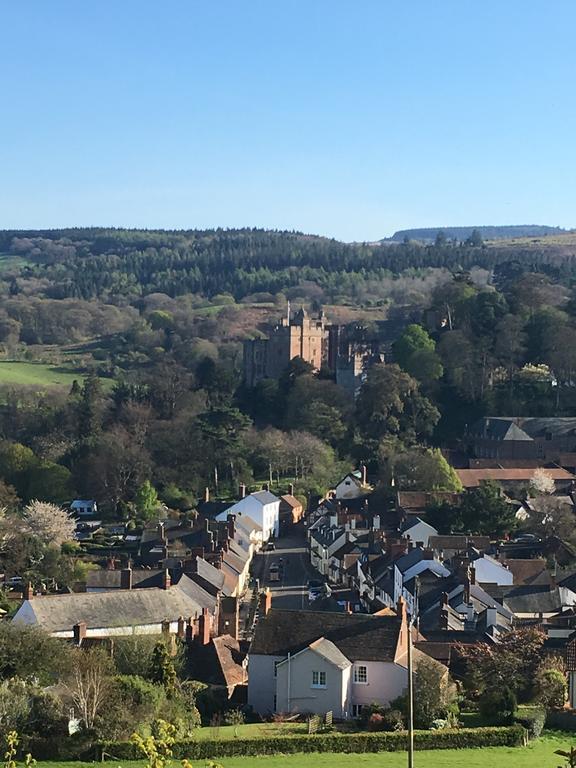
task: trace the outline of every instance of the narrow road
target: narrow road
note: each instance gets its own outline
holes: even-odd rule
[[[254,574],[260,581],[260,588],[269,588],[272,594],[272,606],[278,608],[307,610],[313,608],[313,604],[309,604],[307,583],[311,579],[321,579],[320,574],[311,566],[309,557],[305,531],[301,524],[292,528],[289,535],[277,538],[275,551],[261,553],[255,557]],[[280,581],[274,582],[269,581],[269,569],[273,562],[282,566]]]

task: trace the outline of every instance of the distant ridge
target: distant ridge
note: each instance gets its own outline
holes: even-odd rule
[[[469,237],[474,230],[478,230],[484,240],[508,239],[522,237],[542,237],[564,233],[568,230],[557,227],[538,225],[508,225],[510,226],[442,227],[409,229],[396,231],[391,238],[385,238],[384,241],[402,242],[406,239],[427,242],[433,242],[439,232],[443,232],[448,239],[464,240]]]

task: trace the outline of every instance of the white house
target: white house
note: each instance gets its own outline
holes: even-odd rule
[[[398,558],[394,562],[393,574],[394,588],[393,600],[396,604],[401,597],[406,601],[410,613],[415,614],[417,610],[414,596],[405,586],[410,580],[427,572],[439,578],[444,578],[450,575],[450,571],[439,561],[435,559],[431,550],[425,550],[419,547],[415,547],[406,554]]]
[[[366,478],[366,473],[365,468],[347,474],[335,487],[335,498],[338,500],[355,499],[366,495],[372,491],[372,486],[368,485]]]
[[[217,598],[209,593],[191,579],[184,575],[176,585],[172,585],[167,571],[163,587],[154,587],[143,589],[118,589],[111,591],[40,595],[34,595],[28,586],[25,591],[23,602],[12,620],[15,625],[37,626],[54,637],[74,639],[78,644],[85,638],[99,638],[138,634],[183,633],[185,621],[202,619],[205,624],[213,625],[217,610]]]
[[[345,719],[359,716],[363,706],[376,702],[385,706],[404,692],[407,686],[407,652],[408,630],[405,607],[401,608],[400,616],[382,616],[273,609],[259,622],[248,656],[248,704],[262,716],[276,713],[325,713],[331,710],[335,718]]]
[[[79,517],[83,517],[96,515],[98,511],[96,500],[83,500],[77,499],[71,502],[70,508],[71,512],[78,515]]]
[[[325,526],[317,528],[311,532],[309,537],[310,557],[312,566],[325,576],[330,576],[329,565],[331,556],[348,541],[354,541],[356,536],[350,531],[346,531],[344,527],[330,524],[336,519],[332,518]]]
[[[407,538],[415,544],[420,545],[424,547],[428,547],[430,536],[438,536],[438,531],[433,527],[418,517],[414,517],[407,520],[401,528],[401,533],[403,538]]]
[[[229,508],[217,515],[216,520],[221,521],[227,521],[229,513],[235,515],[239,526],[243,516],[251,518],[262,528],[262,541],[266,541],[272,536],[277,537],[279,533],[279,523],[280,499],[268,491],[262,490],[246,496]]]

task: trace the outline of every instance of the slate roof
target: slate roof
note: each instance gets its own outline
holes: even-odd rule
[[[428,546],[438,552],[446,550],[466,551],[469,546],[473,546],[480,551],[487,549],[490,545],[490,536],[460,535],[439,535],[429,537]]]
[[[298,652],[323,636],[332,642],[346,658],[352,661],[394,661],[401,622],[399,618],[390,616],[378,617],[373,615],[273,609],[258,623],[249,654],[271,655],[283,657]]]
[[[407,520],[401,527],[401,532],[404,533],[421,524],[429,528],[434,531],[436,530],[428,523],[419,518],[420,517],[415,517]]]
[[[511,587],[504,593],[503,602],[506,607],[515,614],[528,613],[538,614],[541,613],[550,613],[559,611],[562,606],[562,600],[558,588],[550,590],[546,585],[540,586],[536,585],[528,586]]]
[[[187,618],[201,613],[203,608],[214,610],[216,600],[184,575],[179,583],[166,590],[159,588],[128,590],[117,590],[109,592],[75,593],[60,595],[35,596],[30,600],[24,602],[21,611],[26,605],[30,607],[36,619],[36,624],[49,633],[72,630],[75,624],[85,621],[88,629],[139,626],[145,624],[159,624],[165,620],[176,621],[180,616]],[[22,623],[23,619],[16,614],[13,620],[15,624]]]
[[[121,588],[121,570],[97,569],[99,570],[91,570],[87,573],[86,580],[87,589],[101,589],[112,590]],[[162,585],[164,570],[160,569],[132,569],[132,589],[140,588],[159,587]]]
[[[351,662],[339,649],[334,643],[324,637],[321,637],[308,646],[310,649],[321,656],[329,662],[340,669],[345,669],[351,666]]]
[[[478,437],[482,437],[495,440],[532,441],[532,438],[514,422],[511,418],[500,417],[487,417],[481,419],[474,424],[471,429],[471,434]]]
[[[254,498],[258,501],[263,505],[264,505],[280,501],[277,497],[269,491],[261,490],[250,494],[250,497]]]

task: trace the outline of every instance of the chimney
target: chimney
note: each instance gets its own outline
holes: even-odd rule
[[[186,624],[185,631],[186,637],[186,641],[188,644],[192,643],[195,635],[193,619],[190,616]]]
[[[222,568],[222,557],[221,553],[217,553],[213,559],[209,561],[212,566],[219,570],[223,569]]]
[[[241,499],[245,498],[246,496],[246,485],[245,483],[241,483],[239,487],[239,494]]]
[[[166,619],[161,622],[161,631],[162,635],[166,638],[168,638],[170,634],[170,621]]]
[[[269,482],[265,482],[262,486],[262,490],[264,491],[268,491],[270,490],[270,486]]]
[[[163,522],[159,522],[157,525],[157,535],[160,540],[164,541],[165,539],[165,527]]]
[[[289,491],[289,495],[294,495],[294,484],[292,483],[290,483],[288,487]]]
[[[356,528],[356,522],[357,522],[355,517],[352,517],[350,521],[350,524],[351,530],[355,530]]]
[[[169,570],[166,568],[163,573],[162,578],[162,589],[166,590],[170,589],[171,585],[171,578]]]
[[[30,581],[28,581],[25,585],[23,589],[22,599],[25,601],[27,600],[31,600],[34,595],[34,591],[32,585]]]
[[[127,568],[123,568],[120,574],[120,588],[124,590],[131,590],[133,587],[133,574],[132,569],[129,565]]]
[[[186,624],[183,616],[180,616],[178,619],[177,634],[178,638],[182,639],[185,637],[186,631]]]
[[[408,542],[408,552],[412,551],[413,547],[413,543],[410,539]]]
[[[434,560],[434,552],[432,549],[426,548],[423,553],[423,559],[426,560]],[[420,541],[418,544],[420,545]]]
[[[210,642],[210,617],[207,608],[203,608],[202,613],[199,618],[199,633],[198,638],[199,642],[203,645],[208,645]]]
[[[77,647],[81,645],[86,636],[87,627],[86,622],[81,621],[73,626],[73,631],[74,643]]]
[[[205,488],[204,497],[204,502],[207,503],[210,501],[210,491],[209,487],[207,487]]]
[[[486,623],[487,627],[497,626],[497,609],[489,607],[486,610]]]
[[[227,518],[228,530],[228,537],[233,540],[235,536],[235,514],[228,514]]]
[[[469,569],[469,576],[471,586],[476,584],[476,580],[475,567],[471,565]]]
[[[259,599],[259,603],[260,615],[266,616],[271,609],[272,599],[271,591],[267,589],[267,590],[261,593]]]

